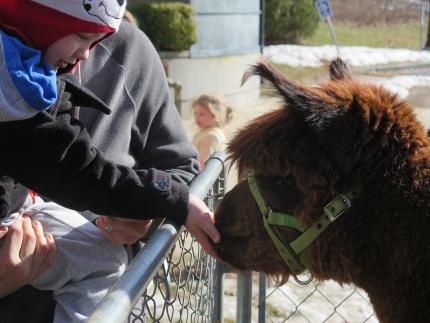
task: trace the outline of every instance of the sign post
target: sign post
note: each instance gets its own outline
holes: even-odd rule
[[[331,19],[333,15],[332,9],[329,0],[317,0],[316,4],[320,17],[321,20],[326,20],[328,24],[331,36],[334,43],[335,43],[338,56],[340,56],[340,51],[339,46],[337,42],[336,36],[333,25]]]
[[[423,30],[425,25],[425,19],[427,14],[428,16],[429,12],[429,1],[425,0],[421,0],[420,7],[420,24],[419,43],[419,49],[428,49],[427,46],[429,44],[424,44],[423,38],[424,40],[424,34]],[[427,33],[427,39],[428,37],[428,31]]]

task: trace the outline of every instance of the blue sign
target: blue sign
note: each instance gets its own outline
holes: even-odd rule
[[[316,5],[321,19],[323,19],[334,16],[333,15],[333,14],[330,4],[329,0],[317,0]]]

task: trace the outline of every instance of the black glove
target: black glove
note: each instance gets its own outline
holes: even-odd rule
[[[20,209],[25,201],[29,191],[28,189],[17,182],[13,179],[9,177],[0,175],[0,220],[8,215],[17,211]]]

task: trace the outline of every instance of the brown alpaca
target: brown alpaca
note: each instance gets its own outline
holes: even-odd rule
[[[410,106],[382,87],[353,80],[346,65],[338,58],[330,64],[330,81],[318,87],[305,87],[288,80],[267,62],[261,62],[246,73],[244,80],[254,73],[271,82],[283,101],[283,106],[252,121],[234,137],[228,148],[229,157],[238,165],[240,173],[249,172],[255,174],[261,191],[272,210],[290,213],[302,223],[309,226],[319,218],[325,205],[337,196],[357,188],[359,193],[352,201],[351,207],[329,226],[309,247],[310,271],[319,280],[332,279],[340,283],[352,283],[367,291],[378,319],[383,323],[403,322],[407,323],[430,322],[430,141]],[[242,181],[227,194],[218,208],[214,221],[223,239],[216,247],[221,258],[240,270],[254,270],[281,277],[285,283],[292,274],[275,248],[263,225],[262,215],[250,191],[247,181]],[[293,240],[301,233],[290,228],[278,227],[286,243]]]

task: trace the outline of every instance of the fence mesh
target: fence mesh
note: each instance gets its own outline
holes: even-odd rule
[[[206,254],[200,246],[188,232],[184,231],[156,274],[129,317],[128,323],[143,322],[213,322],[215,305],[214,283],[216,279],[215,260]],[[257,322],[256,313],[262,310],[264,319],[258,322],[271,322],[275,323],[288,322],[300,323],[305,322],[337,322],[378,322],[374,314],[366,293],[354,286],[346,285],[341,286],[333,281],[314,281],[304,286],[298,284],[291,280],[285,285],[278,287],[272,287],[268,286],[259,290],[257,280],[253,278],[253,299],[257,300],[257,292],[264,296],[256,304],[253,322]],[[208,194],[205,202],[213,211],[224,195],[224,176],[223,172]],[[234,322],[235,318],[224,317],[227,322]],[[225,294],[230,296],[232,292],[227,288]],[[229,275],[229,279],[236,279],[236,275]]]
[[[187,232],[183,232],[179,238],[177,243],[164,262],[162,267],[157,273],[141,299],[140,303],[135,308],[128,322],[208,322],[213,310],[214,305],[212,288],[214,265],[214,260],[208,256]]]
[[[307,285],[300,285],[291,280],[286,284],[279,287],[270,287],[265,290],[259,290],[265,294],[265,298],[259,305],[259,310],[265,309],[265,322],[292,322],[296,323],[307,322],[313,323],[322,322],[370,322],[374,323],[378,322],[371,306],[366,292],[352,285],[340,285],[333,281],[314,281]]]
[[[152,280],[146,291],[132,312],[128,320],[129,323],[140,322],[210,322],[212,318],[214,309],[214,294],[213,287],[215,267],[215,260],[206,254],[200,246],[188,232],[183,231],[175,245]],[[210,209],[214,209],[224,194],[224,174],[222,173],[204,200]]]

